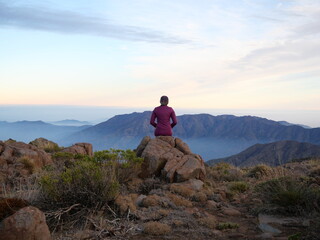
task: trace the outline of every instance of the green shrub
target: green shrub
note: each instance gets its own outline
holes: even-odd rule
[[[228,186],[229,190],[235,192],[242,193],[249,189],[249,186],[247,182],[239,181],[235,182],[230,182]]]
[[[73,154],[65,152],[59,152],[54,154],[54,158],[66,161],[73,159],[72,161],[62,167],[57,164],[53,167],[47,168],[47,170],[40,179],[40,183],[44,199],[52,204],[63,207],[78,203],[86,207],[94,207],[98,204],[102,205],[114,199],[119,189],[119,185],[133,177],[139,172],[143,159],[136,157],[135,153],[131,150],[118,150],[112,149],[103,151],[95,152],[93,157],[83,155]]]
[[[219,224],[218,222],[217,228],[218,230],[233,229],[239,228],[239,225],[235,223],[229,222],[220,222]]]
[[[260,194],[262,199],[268,204],[279,207],[287,213],[295,214],[310,213],[316,211],[320,212],[318,207],[317,207],[320,203],[320,190],[319,186],[311,186],[304,182],[303,181],[288,177],[283,177],[276,179],[271,180],[258,184],[255,188],[256,192]]]
[[[78,203],[86,207],[93,207],[97,205],[106,203],[114,198],[118,192],[119,184],[113,173],[112,169],[104,164],[90,160],[79,160],[69,167],[65,167],[64,171],[58,171],[56,170],[49,172],[41,177],[40,182],[44,198],[48,200],[52,204],[62,207],[73,205]]]
[[[104,163],[108,165],[114,169],[116,177],[120,183],[126,182],[127,181],[138,175],[140,170],[141,170],[141,165],[143,161],[143,158],[137,157],[135,152],[131,150],[127,150],[109,149],[111,150],[107,150],[96,152],[95,152],[93,157],[94,161]]]

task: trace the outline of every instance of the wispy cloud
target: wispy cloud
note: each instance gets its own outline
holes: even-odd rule
[[[47,8],[40,8],[33,6],[15,6],[7,4],[0,0],[0,26],[7,27],[14,27],[19,28],[54,32],[72,34],[79,34],[94,35],[103,37],[134,41],[140,41],[156,43],[177,44],[184,44],[192,42],[190,41],[167,33],[141,27],[126,25],[118,25],[106,19],[98,17],[89,16],[69,11],[54,10]]]

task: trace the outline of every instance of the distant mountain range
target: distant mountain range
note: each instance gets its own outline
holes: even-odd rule
[[[91,126],[92,124],[92,123],[85,121],[80,121],[71,119],[68,119],[64,120],[52,122],[49,122],[49,123],[60,126]]]
[[[89,126],[83,126],[79,127],[75,126],[58,126],[40,121],[26,121],[10,122],[0,121],[0,140],[6,140],[10,138],[16,140],[25,142],[29,142],[37,138],[42,137],[50,140],[59,142],[59,140],[76,132],[78,132],[88,127]]]
[[[186,115],[178,116],[179,123],[174,129],[174,136],[181,138],[190,146],[193,151],[202,155],[205,160],[229,156],[238,153],[251,146],[258,143],[267,143],[285,140],[291,140],[316,144],[320,144],[320,128],[307,129],[297,125],[291,125],[287,126],[281,123],[263,118],[248,116],[238,117],[231,115],[226,115],[214,116],[207,114],[197,114],[195,115]],[[102,149],[115,148],[136,148],[143,136],[153,136],[154,128],[148,123],[152,112],[144,112],[142,113],[135,113],[118,115],[106,121],[73,134],[65,138],[61,139],[60,143],[64,145],[69,145],[78,142],[91,142],[96,150]]]
[[[252,146],[240,153],[229,157],[211,160],[206,162],[209,165],[213,165],[219,162],[224,162],[232,164],[236,166],[241,167],[253,166],[259,164],[266,164],[272,166],[277,166],[289,162],[293,160],[306,158],[313,157],[320,157],[320,145],[316,145],[309,143],[302,143],[294,141],[279,141],[274,143],[262,144],[257,144]]]
[[[205,160],[222,158],[236,154],[257,143],[261,144],[287,140],[320,144],[320,128],[313,128],[307,129],[300,126],[282,122],[278,122],[259,117],[249,116],[238,117],[231,115],[226,115],[214,116],[207,114],[195,114],[178,116],[178,124],[174,129],[174,136],[181,138],[191,147],[192,151],[201,155]],[[11,138],[20,141],[29,142],[39,137],[43,137],[56,142],[62,146],[68,146],[78,142],[87,142],[92,143],[95,150],[99,150],[113,148],[125,149],[129,148],[133,149],[137,147],[139,143],[144,136],[153,136],[154,129],[149,123],[151,112],[148,111],[140,113],[135,112],[130,114],[117,115],[102,123],[92,126],[88,125],[82,126],[66,126],[68,123],[73,124],[80,123],[80,121],[72,120],[58,121],[65,126],[60,126],[39,121],[23,121],[11,123],[7,122],[0,122],[0,140],[5,140]]]

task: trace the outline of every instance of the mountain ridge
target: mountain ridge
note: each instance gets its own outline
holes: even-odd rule
[[[213,159],[206,162],[209,165],[213,165],[220,162],[225,162],[240,167],[249,167],[254,166],[260,164],[264,164],[272,166],[276,166],[284,164],[296,159],[300,159],[316,157],[320,157],[320,145],[313,144],[304,142],[290,141],[287,140],[264,144],[256,144],[235,155],[229,157],[217,159]]]
[[[207,159],[229,156],[240,152],[248,147],[258,143],[265,143],[286,140],[293,140],[301,142],[310,142],[316,144],[320,144],[320,128],[306,129],[300,126],[295,125],[285,126],[275,121],[253,116],[243,116],[239,117],[231,115],[225,115],[213,116],[209,114],[187,114],[178,116],[178,124],[173,130],[174,136],[182,139],[187,142],[192,149]],[[118,115],[108,120],[73,134],[62,140],[64,143],[71,144],[77,141],[87,141],[92,143],[95,149],[99,150],[109,148],[135,148],[144,136],[153,136],[154,129],[149,123],[151,111],[147,111],[140,113],[136,112],[129,114]]]

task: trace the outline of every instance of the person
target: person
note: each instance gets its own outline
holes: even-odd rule
[[[177,123],[177,119],[174,111],[171,107],[167,107],[169,100],[167,96],[162,96],[160,99],[160,106],[155,108],[152,113],[150,121],[150,124],[155,127],[155,133],[154,131],[155,136],[172,136],[172,129]],[[170,120],[171,118],[172,122]]]

